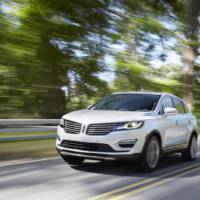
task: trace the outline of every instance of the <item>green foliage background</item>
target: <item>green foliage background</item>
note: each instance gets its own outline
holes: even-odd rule
[[[198,61],[199,49],[199,24],[198,20],[200,4],[194,0],[189,1],[169,0],[149,1],[127,0],[56,0],[0,0],[0,118],[56,118],[67,112],[77,109],[86,107],[103,96],[114,91],[143,90],[170,92],[182,97],[192,105],[196,114],[200,115],[199,101],[200,97],[200,69]],[[173,63],[164,64],[168,51],[175,51],[181,58],[182,64]],[[106,81],[101,78],[101,74],[106,72],[114,74],[114,80]],[[164,63],[158,68],[153,68],[151,62],[156,59],[160,59]],[[105,61],[105,56],[114,57],[115,63],[110,67]],[[113,45],[121,46],[122,50],[114,50]],[[160,51],[156,50],[157,46],[162,47]]]

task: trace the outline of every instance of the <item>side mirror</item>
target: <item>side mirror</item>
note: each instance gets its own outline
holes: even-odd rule
[[[166,107],[164,110],[164,114],[167,115],[171,115],[179,113],[178,112],[176,108],[170,107]]]
[[[90,109],[93,105],[94,104],[87,106],[87,109]]]

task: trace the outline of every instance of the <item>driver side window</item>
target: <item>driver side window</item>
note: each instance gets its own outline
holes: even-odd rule
[[[163,99],[161,105],[160,111],[159,114],[164,114],[164,112],[165,108],[170,107],[175,107],[173,105],[172,98],[171,97],[167,97]]]

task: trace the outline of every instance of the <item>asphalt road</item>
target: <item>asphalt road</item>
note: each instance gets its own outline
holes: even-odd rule
[[[174,155],[162,158],[158,168],[155,172],[149,173],[144,173],[140,171],[140,166],[136,163],[131,163],[107,162],[87,161],[82,165],[78,167],[72,167],[67,165],[62,159],[58,158],[14,164],[0,164],[0,200],[80,200],[89,199],[93,200],[102,199],[111,199],[115,200],[122,199],[147,200],[190,200],[200,200],[200,161],[199,157],[196,162],[188,162],[182,161],[179,155]]]

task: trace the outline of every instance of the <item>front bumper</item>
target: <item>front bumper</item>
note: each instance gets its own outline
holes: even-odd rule
[[[56,147],[58,152],[63,155],[75,156],[82,157],[90,159],[106,160],[121,159],[127,159],[132,158],[136,156],[136,157],[142,152],[145,141],[146,132],[143,128],[139,129],[122,131],[112,132],[106,135],[97,135],[99,136],[93,135],[88,135],[80,133],[81,134],[70,134],[65,132],[64,129],[59,126],[58,125],[57,135],[58,133],[59,140],[57,139],[56,143]],[[104,144],[109,145],[112,149],[112,151],[102,151],[101,149],[89,151],[90,150],[71,148],[62,146],[61,144],[64,140],[80,142],[87,143]],[[127,148],[123,148],[119,146],[119,142],[125,140],[129,140],[132,139],[137,139],[137,140],[136,144],[132,147]]]
[[[97,160],[123,160],[136,159],[141,155],[139,154],[127,154],[115,153],[111,153],[93,152],[86,152],[74,150],[66,149],[62,148],[58,146],[56,147],[58,152],[58,153],[64,156],[70,156],[81,157],[86,159]]]

